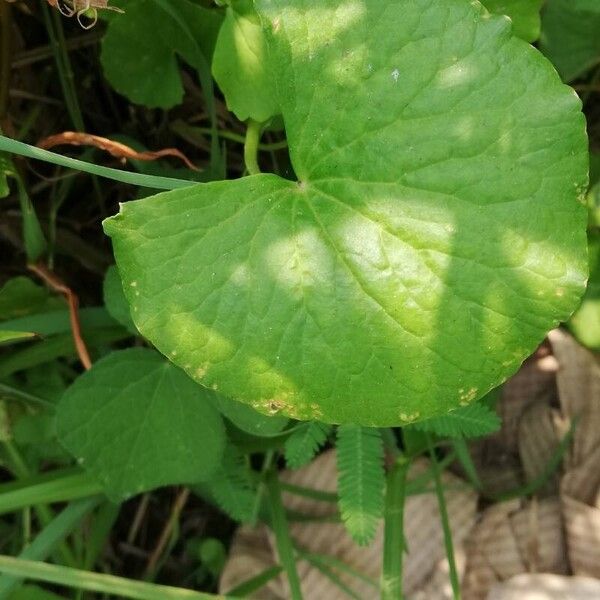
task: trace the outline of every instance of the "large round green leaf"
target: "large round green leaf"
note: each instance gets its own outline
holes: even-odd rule
[[[57,433],[62,444],[103,486],[108,496],[118,501],[140,492],[170,484],[205,481],[214,474],[220,463],[225,443],[224,425],[211,400],[212,393],[191,381],[183,372],[150,349],[134,348],[113,353],[94,364],[91,370],[81,375],[63,395],[57,409]]]
[[[491,16],[478,3],[461,0],[338,0],[310,1],[258,0],[256,4],[267,33],[271,70],[275,80],[298,183],[267,174],[198,186],[123,205],[120,214],[106,222],[136,326],[164,353],[198,381],[265,412],[330,422],[391,425],[439,414],[480,397],[512,374],[552,327],[569,316],[582,293],[586,277],[585,208],[577,201],[586,189],[587,152],[584,121],[575,92],[563,86],[551,65],[534,48],[512,36],[509,19]]]

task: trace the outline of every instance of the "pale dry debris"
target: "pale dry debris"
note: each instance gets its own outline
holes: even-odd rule
[[[555,426],[554,412],[547,402],[539,401],[531,405],[525,410],[519,423],[518,436],[518,442],[519,454],[526,481],[530,482],[543,475],[548,464],[559,445],[559,440]],[[556,475],[545,485],[544,492],[558,492],[558,476]]]
[[[573,337],[561,330],[553,330],[549,335],[554,354],[560,365],[557,375],[557,382],[561,406],[563,415],[571,420],[575,418],[579,419],[567,470],[572,466],[580,464],[600,443],[600,366],[593,355],[579,344]]]
[[[502,584],[494,586],[486,600],[591,600],[600,598],[600,580],[584,577],[567,577],[551,574],[521,574]]]

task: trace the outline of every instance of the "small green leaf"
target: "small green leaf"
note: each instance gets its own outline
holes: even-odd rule
[[[115,266],[110,266],[106,272],[103,284],[103,297],[105,306],[109,314],[118,322],[135,335],[139,334],[131,317],[130,308],[124,293],[120,276]]]
[[[288,468],[297,469],[309,463],[326,441],[332,429],[329,425],[315,421],[302,424],[284,443],[285,457]]]
[[[186,0],[165,0],[173,13],[166,12],[157,0],[130,0],[123,4],[127,11],[110,19],[103,41],[101,59],[105,75],[113,87],[132,101],[150,107],[170,108],[181,102],[183,91],[177,59],[177,55],[198,70],[204,68],[199,62],[198,47],[209,63],[222,17],[218,11],[208,9]],[[187,31],[182,28],[183,22]]]
[[[583,294],[586,278],[586,211],[581,202],[587,186],[588,149],[580,100],[560,80],[551,64],[537,50],[512,36],[508,19],[492,16],[478,3],[459,0],[395,2],[388,0],[257,0],[255,4],[265,28],[270,63],[297,183],[269,174],[199,185],[122,205],[120,214],[106,221],[135,324],[145,337],[199,382],[267,414],[279,413],[302,420],[382,426],[396,425],[440,414],[483,395],[512,375],[552,328],[569,317]]]
[[[225,441],[223,425],[209,398],[209,392],[189,379],[184,373],[151,350],[138,348],[114,352],[93,365],[92,369],[80,376],[64,394],[57,408],[57,430],[59,439],[66,449],[100,482],[111,499],[119,501],[138,493],[164,485],[203,481],[213,475],[220,463]]]
[[[540,40],[540,48],[548,58],[552,61],[566,83],[578,77],[600,62],[600,2],[596,0],[547,0],[542,13],[542,32]]]
[[[457,438],[464,437],[468,438],[481,437],[493,433],[499,429],[501,424],[500,420],[496,413],[482,403],[475,402],[467,406],[461,407],[445,415],[428,419],[414,424],[413,427],[421,431],[437,434],[440,437],[446,437]]]
[[[482,4],[492,13],[506,15],[510,17],[513,23],[514,34],[528,42],[533,42],[539,38],[541,25],[540,12],[544,0],[482,0]]]
[[[267,47],[259,18],[254,9],[252,0],[234,0],[227,9],[225,18],[218,37],[213,57],[212,70],[214,77],[225,96],[228,108],[242,121],[250,119],[263,123],[279,112],[276,102],[272,76],[267,67]]]
[[[269,436],[280,432],[288,423],[289,419],[279,416],[268,416],[258,412],[251,407],[242,403],[224,397],[220,395],[215,396],[216,403],[221,413],[237,427],[247,433],[257,436]]]
[[[383,514],[383,495],[385,480],[383,460],[384,454],[381,436],[379,430],[352,425],[342,425],[337,430],[337,446],[338,492],[340,513],[348,533],[359,545],[365,545],[372,541],[378,524]]]

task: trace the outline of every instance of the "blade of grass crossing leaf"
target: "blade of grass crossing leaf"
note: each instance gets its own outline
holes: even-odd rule
[[[197,182],[187,180],[140,174],[102,166],[67,157],[50,151],[41,149],[7,137],[0,135],[0,150],[57,165],[128,184],[162,190],[169,190],[196,185]]]
[[[129,579],[34,561],[0,555],[0,572],[34,581],[39,581],[94,592],[139,600],[227,600],[227,596],[220,596],[186,589],[136,581]]]

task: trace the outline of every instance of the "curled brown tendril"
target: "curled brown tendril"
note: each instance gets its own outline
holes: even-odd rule
[[[90,29],[97,23],[97,10],[110,10],[116,12],[123,13],[124,11],[117,7],[109,5],[109,0],[47,0],[50,6],[57,9],[64,16],[68,18],[76,16],[78,22],[83,29]]]

